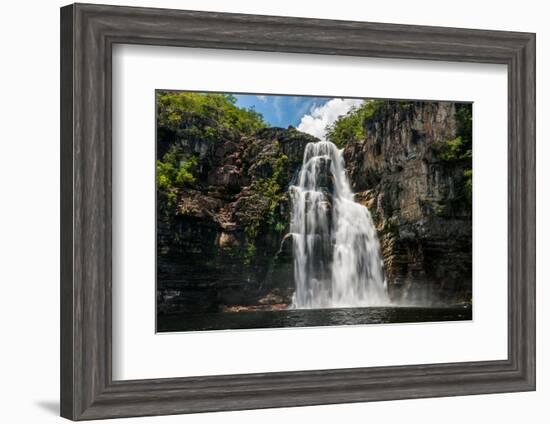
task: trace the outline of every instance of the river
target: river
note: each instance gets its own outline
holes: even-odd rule
[[[161,315],[157,316],[157,332],[215,330],[272,328],[291,327],[307,327],[398,323],[437,322],[468,320],[472,320],[472,308],[468,305],[453,305],[455,306],[441,307],[389,306],[381,307],[351,308],[317,309],[291,309],[279,311],[229,312],[220,312],[193,314],[181,314]]]

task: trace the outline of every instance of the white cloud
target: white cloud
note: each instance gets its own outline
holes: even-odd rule
[[[303,116],[297,129],[303,132],[308,133],[322,140],[325,140],[326,130],[327,125],[331,125],[339,117],[346,114],[354,107],[356,107],[362,104],[363,100],[357,99],[350,99],[334,98],[320,106],[314,106],[310,111],[310,113]]]
[[[264,95],[257,95],[257,97],[256,95],[257,99],[263,102],[266,102],[267,101],[267,97]]]

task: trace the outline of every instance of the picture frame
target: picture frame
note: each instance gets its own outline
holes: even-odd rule
[[[61,235],[61,416],[77,420],[298,406],[535,390],[535,34],[527,33],[416,26],[143,8],[75,4],[61,8]],[[112,376],[112,103],[112,48],[115,43],[370,57],[503,64],[508,67],[508,359],[487,361],[212,376],[113,381]]]

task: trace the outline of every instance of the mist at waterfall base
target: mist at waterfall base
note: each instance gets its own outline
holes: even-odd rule
[[[388,294],[378,236],[370,213],[366,207],[355,202],[346,174],[343,154],[332,142],[320,141],[306,145],[302,166],[293,185],[289,187],[291,203],[290,222],[293,250],[295,291],[292,303],[284,310],[242,310],[238,312],[203,312],[199,314],[171,315],[161,316],[157,321],[157,332],[323,326],[460,321],[472,319],[472,305],[433,305],[392,302]]]

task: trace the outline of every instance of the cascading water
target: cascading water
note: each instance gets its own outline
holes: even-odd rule
[[[293,308],[313,308],[350,307],[384,305],[389,303],[384,280],[383,269],[379,243],[370,213],[367,208],[355,202],[345,171],[343,153],[332,143],[325,140],[314,143],[309,143],[306,147],[297,185],[290,187],[292,207],[290,228],[293,238],[294,270],[296,286],[293,302]]]

